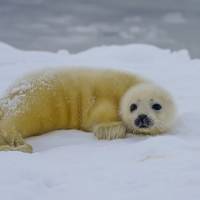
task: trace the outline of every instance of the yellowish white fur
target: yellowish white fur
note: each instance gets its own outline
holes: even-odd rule
[[[170,129],[174,121],[175,117],[175,111],[176,113],[175,105],[169,93],[160,87],[153,84],[147,83],[142,83],[144,84],[139,84],[128,89],[124,95],[121,100],[120,109],[120,113],[121,117],[129,131],[136,133],[140,133],[145,134],[154,135],[165,132]],[[153,126],[148,128],[138,128],[134,123],[137,117],[142,114],[147,115],[153,122]],[[152,105],[156,103],[162,104],[162,109],[157,111],[152,109]],[[137,110],[130,112],[130,105],[134,102],[137,106]]]
[[[127,130],[133,131],[135,128],[131,126],[134,114],[129,112],[129,106],[131,102],[141,100],[140,112],[146,112],[150,114],[154,117],[155,121],[159,119],[159,128],[150,130],[150,134],[162,132],[169,128],[174,116],[174,105],[169,94],[156,86],[152,85],[136,75],[113,70],[72,69],[64,69],[60,70],[49,70],[36,73],[25,77],[15,83],[0,100],[1,119],[0,122],[0,150],[16,150],[28,152],[32,151],[31,145],[25,144],[23,138],[42,134],[50,131],[62,129],[77,129],[94,132],[98,139],[109,139],[122,138],[126,136]],[[148,108],[147,104],[152,97],[165,103],[166,109],[159,118]],[[168,110],[172,113],[169,116]]]

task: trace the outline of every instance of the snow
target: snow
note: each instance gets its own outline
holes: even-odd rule
[[[178,115],[175,127],[169,133],[159,136],[130,136],[124,139],[109,141],[98,141],[92,134],[74,130],[62,131],[56,131],[52,133],[27,139],[28,143],[32,144],[35,152],[31,154],[16,152],[0,152],[0,170],[1,174],[0,183],[0,198],[6,200],[40,200],[71,199],[76,200],[83,199],[100,200],[104,199],[127,200],[137,199],[141,200],[152,199],[170,200],[174,199],[191,200],[200,200],[200,161],[199,157],[200,151],[200,138],[198,124],[200,120],[200,96],[199,92],[200,59],[192,60],[186,50],[175,52],[141,44],[132,44],[124,46],[105,46],[93,48],[77,54],[71,54],[65,50],[61,50],[55,53],[45,52],[23,51],[13,48],[0,42],[0,95],[4,92],[12,82],[24,74],[38,69],[62,66],[85,66],[121,69],[139,74],[153,80],[170,91],[175,98],[178,109]]]

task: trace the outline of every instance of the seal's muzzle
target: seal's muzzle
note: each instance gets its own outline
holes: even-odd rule
[[[148,128],[152,126],[153,124],[152,120],[145,114],[140,114],[135,121],[135,125],[139,128]]]

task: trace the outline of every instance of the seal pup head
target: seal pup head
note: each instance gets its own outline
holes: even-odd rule
[[[124,123],[127,127],[129,131],[138,134],[142,134],[153,135],[165,132],[170,129],[175,119],[175,105],[169,93],[161,88],[155,85],[148,83],[144,83],[131,87],[124,95],[121,100],[120,105],[120,115]]]

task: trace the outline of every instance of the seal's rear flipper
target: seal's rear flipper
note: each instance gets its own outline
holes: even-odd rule
[[[0,106],[0,118],[1,120],[4,114],[3,110],[2,110]]]
[[[15,147],[7,145],[4,145],[0,146],[0,151],[19,151],[27,153],[32,153],[33,152],[32,147],[32,146],[28,144],[25,144]]]

